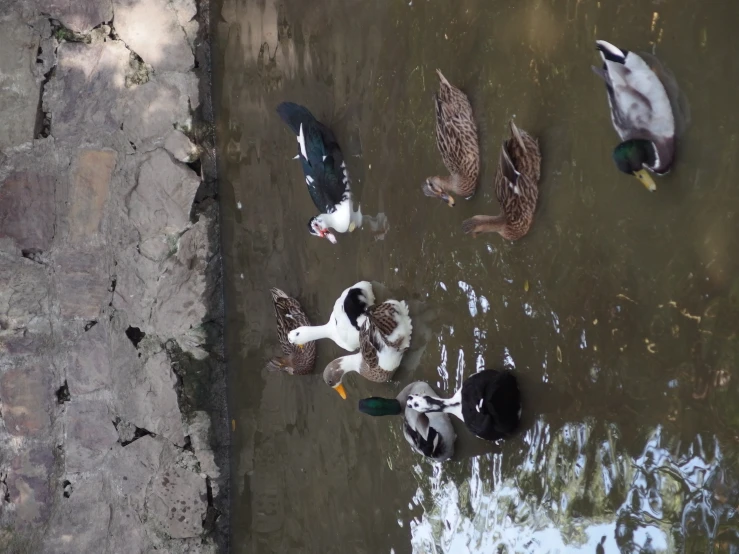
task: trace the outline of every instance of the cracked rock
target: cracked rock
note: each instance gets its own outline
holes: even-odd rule
[[[3,10],[0,20],[0,36],[2,36],[3,46],[0,50],[0,122],[0,151],[25,143],[33,139],[37,119],[40,89],[40,85],[35,76],[36,59],[40,38],[30,26],[19,20],[16,14]]]
[[[55,138],[69,137],[84,133],[111,133],[119,130],[122,111],[127,102],[127,95],[122,91],[125,87],[126,75],[129,69],[130,52],[121,41],[107,41],[94,44],[62,43],[57,50],[58,58],[55,75],[46,87],[44,97],[44,109],[53,113],[51,132]]]
[[[113,16],[113,12],[111,0],[43,0],[43,11],[50,13],[54,18],[58,20],[67,28],[77,33],[89,33],[95,27],[106,21],[110,21]]]
[[[177,160],[184,163],[190,163],[199,157],[199,150],[190,140],[185,134],[178,130],[173,130],[166,138],[164,146],[172,155]]]
[[[158,235],[182,232],[188,224],[191,206],[200,183],[200,180],[195,173],[186,166],[175,164],[165,150],[159,149],[147,156],[141,166],[136,186],[130,195],[126,204],[129,217],[144,239]]]
[[[173,71],[186,72],[194,67],[194,57],[183,28],[178,19],[178,14],[168,0],[114,0],[115,27],[120,38],[147,63],[157,71]]]
[[[149,513],[162,531],[172,538],[185,538],[199,536],[203,530],[203,521],[207,508],[207,492],[205,479],[192,471],[186,470],[175,464],[170,464],[159,471],[152,484],[151,492],[147,500],[147,505]]]
[[[179,446],[185,445],[184,428],[175,390],[176,379],[165,351],[161,349],[150,354],[143,363],[136,350],[123,333],[116,333],[113,347],[114,369],[114,388],[116,395],[117,412],[124,419],[143,429],[164,437]]]
[[[118,440],[118,434],[112,422],[112,418],[106,405],[100,401],[83,399],[70,402],[66,411],[67,431],[67,440],[65,450],[66,469],[68,473],[77,473],[97,469],[105,457]]]

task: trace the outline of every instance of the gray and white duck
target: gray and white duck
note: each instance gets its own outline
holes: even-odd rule
[[[637,54],[620,48],[603,40],[597,40],[596,45],[603,61],[602,68],[592,68],[605,82],[612,122],[622,142],[614,149],[613,158],[619,170],[634,176],[650,191],[656,190],[656,184],[648,171],[661,175],[669,171],[674,161],[675,153],[675,122],[672,107],[664,85],[649,65]]]
[[[418,381],[408,385],[394,398],[371,397],[360,400],[358,407],[360,412],[373,416],[403,415],[403,435],[414,451],[430,459],[440,462],[450,459],[454,453],[454,444],[456,440],[456,434],[449,418],[445,413],[438,412],[422,413],[411,408],[407,405],[408,395],[435,395],[434,391],[426,382]]]
[[[327,239],[335,245],[337,240],[331,229],[339,233],[351,232],[362,225],[361,206],[354,212],[351,186],[345,160],[338,143],[332,131],[316,119],[306,107],[290,102],[283,102],[277,106],[277,113],[296,135],[299,147],[297,157],[301,163],[310,195],[320,213],[310,219],[308,226],[310,234]]]

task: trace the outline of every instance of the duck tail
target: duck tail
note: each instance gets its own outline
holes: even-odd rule
[[[437,68],[436,71],[442,85],[449,87],[451,86],[449,82],[442,73],[440,69]]]
[[[294,370],[293,362],[290,358],[286,357],[274,357],[268,361],[265,367],[268,371],[273,372],[283,371],[292,374]]]
[[[603,40],[596,40],[596,48],[599,50],[604,61],[610,61],[624,65],[626,61],[627,51],[623,50],[608,42]]]
[[[512,138],[516,141],[524,152],[526,151],[525,144],[521,132],[512,119],[509,122],[509,126]]]
[[[500,371],[492,385],[493,392],[488,401],[488,408],[491,413],[495,414],[499,429],[502,433],[509,433],[515,429],[520,421],[521,407],[520,391],[516,377],[509,371]]]
[[[291,129],[297,136],[300,132],[300,127],[302,123],[305,127],[318,123],[316,119],[310,111],[305,107],[292,102],[283,102],[277,106],[276,111],[281,118]]]
[[[273,301],[277,302],[278,299],[283,298],[289,298],[289,297],[285,292],[278,288],[274,287],[270,289],[271,296],[272,294]]]

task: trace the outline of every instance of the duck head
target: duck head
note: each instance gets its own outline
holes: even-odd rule
[[[425,195],[430,197],[434,197],[444,201],[451,207],[454,207],[455,203],[454,199],[447,193],[444,180],[437,176],[435,177],[431,177],[426,180],[422,186],[422,190]]]
[[[619,170],[625,173],[630,174],[637,178],[650,192],[656,190],[656,185],[652,177],[645,168],[654,166],[655,162],[655,150],[654,146],[650,141],[641,139],[633,139],[621,143],[615,149],[613,153],[613,158]]]
[[[342,358],[335,359],[327,365],[324,371],[323,376],[324,382],[335,390],[341,397],[343,399],[347,398],[345,390],[343,386],[342,381],[346,371],[342,366]]]
[[[330,232],[329,228],[321,217],[322,216],[314,216],[309,222],[308,228],[310,233],[321,238],[325,238],[329,240],[332,244],[337,244],[337,240],[335,236]]]

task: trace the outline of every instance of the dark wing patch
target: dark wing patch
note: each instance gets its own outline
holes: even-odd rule
[[[427,437],[425,438],[415,429],[409,426],[407,422],[404,421],[404,429],[407,435],[416,447],[418,451],[427,457],[432,458],[437,457],[443,450],[444,442],[442,437],[433,427],[429,427]]]
[[[351,288],[345,297],[343,309],[353,327],[358,330],[360,329],[358,323],[358,318],[366,312],[368,306],[364,292],[359,288]]]

